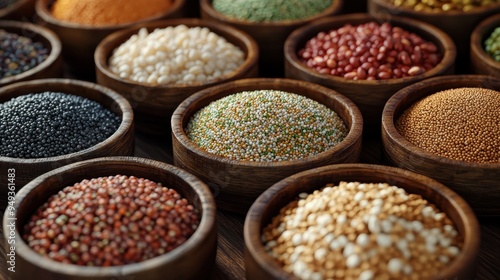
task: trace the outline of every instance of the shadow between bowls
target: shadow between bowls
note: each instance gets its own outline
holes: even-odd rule
[[[451,37],[455,44],[457,49],[457,57],[459,58],[456,63],[458,73],[469,73],[469,55],[470,37],[473,30],[478,23],[487,17],[500,12],[500,3],[484,7],[480,7],[467,12],[455,11],[449,11],[445,13],[431,13],[415,11],[415,10],[403,7],[395,7],[386,0],[368,0],[368,12],[376,16],[383,18],[390,18],[393,16],[398,16],[411,18],[425,22],[439,28]]]
[[[496,15],[489,17],[478,24],[472,33],[470,41],[470,47],[471,51],[470,55],[471,61],[471,68],[472,72],[476,74],[487,75],[498,77],[500,77],[500,61],[496,61],[485,51],[484,46],[484,42],[491,34],[495,29],[495,28],[500,27],[500,13],[496,14]]]
[[[500,206],[498,202],[500,198],[500,163],[474,163],[455,160],[435,155],[411,143],[400,134],[394,124],[404,111],[417,101],[425,97],[444,90],[462,87],[482,87],[498,91],[500,87],[500,78],[496,77],[477,75],[457,75],[440,77],[429,79],[404,88],[390,98],[384,109],[382,120],[382,140],[384,151],[384,155],[390,164],[405,169],[433,178],[449,187],[466,199],[478,216],[500,216]]]
[[[208,184],[214,193],[218,208],[239,213],[245,213],[257,197],[274,183],[294,173],[316,167],[336,163],[355,162],[359,161],[362,141],[362,126],[363,122],[361,114],[354,103],[344,96],[330,89],[303,81],[284,79],[259,78],[238,80],[209,88],[198,92],[181,103],[174,113],[171,121],[174,164],[194,174]],[[323,104],[337,113],[347,126],[349,133],[343,141],[329,150],[316,155],[302,159],[279,162],[254,162],[233,160],[207,152],[188,139],[184,130],[193,114],[206,106],[211,102],[235,93],[262,89],[279,90],[299,94]]]
[[[351,99],[361,110],[365,123],[364,132],[369,133],[379,133],[383,107],[388,99],[401,88],[431,77],[454,73],[456,50],[452,40],[443,32],[435,27],[420,21],[396,16],[382,20],[368,14],[348,14],[342,16],[330,17],[317,20],[292,32],[285,42],[285,77],[312,82],[336,90]],[[420,75],[395,79],[379,80],[349,80],[344,78],[326,74],[322,74],[308,67],[299,58],[297,54],[300,49],[304,47],[307,41],[322,31],[326,32],[333,29],[338,29],[346,24],[357,25],[373,21],[378,22],[387,22],[419,35],[424,39],[435,43],[443,56],[441,62],[434,68]]]
[[[344,0],[334,0],[330,6],[322,12],[314,16],[299,20],[292,20],[273,22],[255,22],[243,20],[227,16],[215,10],[212,5],[213,0],[200,0],[201,16],[204,19],[210,19],[224,24],[229,25],[244,31],[251,35],[256,41],[259,47],[260,52],[259,67],[261,76],[266,77],[283,77],[284,71],[283,67],[284,63],[284,58],[283,49],[284,43],[287,37],[293,30],[314,20],[328,16],[338,15],[341,12]]]
[[[0,156],[0,170],[15,169],[15,181],[16,189],[18,190],[37,176],[56,168],[75,162],[87,159],[105,156],[121,156],[132,155],[134,150],[134,124],[132,108],[126,99],[110,89],[88,82],[66,79],[42,79],[32,81],[16,83],[2,88],[0,95],[0,104],[16,97],[31,93],[39,93],[49,91],[60,92],[80,96],[97,102],[121,117],[121,123],[117,130],[109,137],[103,141],[89,148],[74,153],[46,158],[29,159]],[[7,192],[7,185],[3,185],[0,191],[0,209],[6,208]],[[0,175],[0,180],[7,183],[7,173],[3,171]]]
[[[261,240],[262,229],[271,222],[272,217],[276,216],[281,208],[297,198],[299,194],[303,192],[310,193],[323,187],[329,183],[337,184],[342,181],[353,182],[378,183],[387,183],[404,189],[409,193],[418,194],[432,203],[447,214],[454,223],[464,243],[461,254],[446,268],[432,279],[473,279],[477,265],[480,243],[480,234],[478,222],[473,212],[463,199],[444,185],[430,178],[402,169],[379,165],[357,164],[337,164],[317,168],[298,173],[279,181],[262,194],[251,207],[246,217],[244,227],[245,251],[245,265],[247,280],[257,280],[299,279],[284,271],[276,260],[266,253]]]
[[[50,9],[56,0],[37,0],[35,7],[36,14],[40,25],[43,25],[56,33],[61,38],[62,46],[63,56],[71,71],[76,74],[92,80],[94,78],[95,68],[93,57],[95,49],[101,40],[111,33],[137,24],[160,19],[171,18],[178,18],[184,16],[184,8],[187,0],[175,0],[170,9],[156,16],[139,21],[117,25],[97,26],[84,25],[76,23],[59,20],[52,16]]]
[[[45,48],[47,48],[49,52],[48,56],[42,63],[31,69],[16,75],[8,77],[0,78],[0,87],[18,82],[37,79],[62,77],[63,68],[63,62],[61,54],[61,43],[57,35],[50,30],[44,27],[27,22],[11,21],[6,21],[0,20],[0,28],[10,33],[12,33],[29,38],[34,42],[39,42],[43,44]]]
[[[170,134],[169,123],[173,112],[181,102],[197,91],[222,83],[243,78],[258,77],[258,59],[259,55],[258,48],[254,40],[247,34],[237,29],[213,21],[193,18],[185,19],[173,19],[142,24],[112,34],[104,39],[98,46],[95,52],[96,77],[97,83],[115,90],[127,98],[132,105],[136,115],[137,127],[139,131],[151,134]],[[157,28],[165,28],[171,26],[177,26],[183,24],[190,27],[206,27],[218,35],[224,37],[227,41],[240,48],[245,54],[245,59],[242,65],[230,74],[221,76],[214,80],[206,82],[199,82],[188,84],[151,86],[147,84],[121,78],[109,68],[108,61],[112,54],[113,50],[129,39],[133,34],[137,34],[140,29],[144,27],[150,32]]]
[[[34,8],[36,0],[17,0],[8,6],[0,10],[0,20],[7,20],[28,21],[32,21],[35,10]]]
[[[217,239],[216,230],[216,210],[212,195],[206,185],[192,174],[168,164],[152,160],[132,157],[103,157],[75,163],[51,171],[41,175],[33,180],[17,193],[13,214],[5,214],[3,220],[4,241],[9,240],[9,234],[14,235],[16,254],[16,272],[11,274],[13,280],[40,279],[97,280],[124,279],[159,280],[202,279],[209,275],[214,265],[215,261]],[[118,174],[146,178],[174,189],[200,212],[200,223],[196,231],[187,241],[177,248],[165,254],[139,263],[110,267],[87,267],[61,263],[40,255],[31,249],[22,238],[23,226],[40,206],[52,195],[57,193],[65,187],[87,179],[105,176],[113,176]],[[12,218],[17,218],[15,230],[9,227]],[[6,244],[6,252],[10,252],[10,245]]]

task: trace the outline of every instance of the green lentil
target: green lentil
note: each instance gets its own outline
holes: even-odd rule
[[[409,8],[417,11],[430,12],[437,12],[460,11],[469,11],[479,7],[483,7],[491,5],[500,3],[500,0],[385,0],[395,6]]]
[[[495,28],[495,29],[487,39],[486,39],[484,43],[484,47],[487,53],[494,59],[499,62],[500,62],[500,26]]]
[[[245,91],[227,96],[211,103],[194,114],[185,130],[188,137],[196,144],[207,152],[235,160],[266,162],[293,160],[315,155],[333,147],[342,141],[348,133],[346,126],[340,117],[326,106],[306,97],[292,93],[274,90],[258,90],[254,91]]]
[[[217,11],[228,16],[250,21],[255,22],[273,21],[296,20],[307,18],[315,15],[323,11],[332,4],[332,0],[256,0],[214,0],[212,3],[213,8]]]
[[[436,155],[462,161],[484,163],[500,163],[500,92],[495,90],[480,88],[457,88],[443,91],[430,95],[418,101],[403,112],[396,122],[396,127],[401,135],[415,145]]]

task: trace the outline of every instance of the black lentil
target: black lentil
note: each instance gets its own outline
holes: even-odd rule
[[[121,121],[120,117],[116,115],[96,102],[79,96],[55,92],[46,92],[23,95],[0,104],[0,156],[19,158],[39,158],[57,156],[71,153],[86,149],[106,139],[118,129]]]
[[[16,75],[29,70],[35,67],[44,61],[49,56],[49,50],[40,42],[34,42],[29,38],[13,33],[8,32],[0,28],[0,79]]]

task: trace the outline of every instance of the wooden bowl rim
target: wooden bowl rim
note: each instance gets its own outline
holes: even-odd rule
[[[354,144],[362,135],[363,120],[361,113],[355,104],[348,98],[334,90],[319,85],[304,81],[282,78],[248,78],[229,82],[201,90],[192,95],[183,101],[175,110],[171,118],[172,136],[178,139],[179,143],[184,147],[188,149],[199,157],[206,158],[227,164],[242,166],[266,168],[287,167],[308,163],[320,162],[333,156],[340,151],[343,151]],[[185,117],[192,117],[185,114],[187,106],[196,101],[208,99],[207,94],[213,92],[231,91],[237,88],[249,86],[256,84],[261,85],[262,89],[271,88],[274,81],[279,81],[287,85],[297,87],[297,91],[292,93],[301,95],[300,89],[307,88],[313,85],[320,90],[314,90],[318,93],[345,105],[351,119],[352,125],[345,139],[333,147],[327,150],[310,157],[299,159],[283,161],[265,162],[256,162],[240,160],[235,160],[210,153],[202,149],[188,138],[184,130],[183,121]]]
[[[94,60],[97,69],[108,77],[116,81],[131,87],[139,86],[149,90],[156,89],[161,89],[167,91],[170,89],[185,89],[196,88],[202,86],[210,86],[221,82],[222,81],[240,76],[244,73],[250,72],[252,68],[258,64],[259,50],[257,43],[250,35],[243,31],[231,26],[222,24],[212,20],[201,19],[197,18],[181,18],[179,19],[171,19],[154,21],[140,24],[114,32],[103,39],[98,45],[94,53]],[[197,82],[185,84],[151,85],[147,83],[143,83],[132,80],[122,78],[109,69],[108,62],[108,58],[114,50],[110,50],[110,52],[104,52],[104,45],[116,42],[124,43],[128,38],[122,40],[123,36],[136,34],[141,28],[154,29],[180,25],[206,27],[223,38],[223,36],[217,33],[224,32],[230,33],[244,44],[247,49],[245,53],[246,58],[240,66],[230,73],[220,76],[212,81]]]
[[[217,11],[213,8],[212,4],[212,0],[200,0],[200,6],[201,10],[206,12],[210,17],[216,20],[229,24],[233,25],[237,25],[247,27],[251,27],[256,26],[264,28],[271,28],[288,27],[299,26],[307,23],[313,20],[332,14],[336,14],[341,10],[344,0],[332,0],[332,4],[328,8],[321,12],[317,14],[304,19],[294,20],[272,21],[257,22],[245,20],[240,19],[228,16]]]
[[[432,17],[437,18],[445,16],[452,16],[457,18],[455,19],[460,19],[460,17],[471,15],[479,15],[492,9],[500,8],[500,3],[495,4],[487,6],[483,6],[475,8],[469,11],[456,11],[456,10],[444,12],[435,13],[431,12],[420,11],[416,11],[412,9],[404,7],[398,7],[391,4],[385,0],[368,0],[386,9],[392,13],[396,14],[401,13],[407,13],[412,17],[416,17],[424,15],[427,17]]]
[[[415,145],[410,142],[399,133],[394,124],[395,110],[400,107],[401,100],[405,99],[408,96],[413,94],[421,89],[448,82],[459,80],[465,84],[462,86],[455,86],[449,88],[467,87],[467,81],[481,81],[490,79],[494,79],[500,83],[500,78],[497,78],[485,75],[448,75],[428,79],[408,86],[400,90],[390,97],[383,110],[382,117],[382,129],[386,132],[388,137],[393,141],[408,154],[418,155],[418,157],[424,158],[437,164],[449,166],[460,166],[465,169],[478,168],[485,170],[498,170],[500,167],[500,163],[480,163],[460,161],[436,155]],[[429,96],[430,95],[426,95],[422,97]]]
[[[13,3],[12,3],[8,6],[2,9],[0,9],[0,19],[7,16],[12,13],[16,11],[17,9],[21,7],[27,3],[31,1],[32,0],[17,0]]]
[[[82,168],[110,164],[131,163],[129,164],[140,165],[154,169],[160,169],[172,176],[178,177],[187,183],[195,192],[202,206],[202,214],[198,227],[191,237],[178,247],[169,252],[151,259],[137,263],[129,264],[120,266],[102,267],[94,267],[80,266],[72,264],[66,264],[41,256],[30,248],[21,237],[22,236],[16,228],[16,254],[19,254],[31,263],[50,271],[59,273],[70,274],[78,273],[81,277],[89,277],[98,276],[102,277],[122,275],[122,273],[134,273],[162,266],[174,260],[185,257],[186,253],[198,247],[203,245],[204,238],[202,238],[206,233],[216,226],[216,210],[215,201],[207,185],[195,176],[188,172],[182,169],[166,163],[150,159],[136,157],[120,156],[114,157],[102,157],[73,163],[53,170],[41,175],[34,179],[17,192],[15,199],[15,214],[17,219],[17,212],[26,196],[33,190],[39,187],[40,184],[50,178],[60,176],[65,173],[76,172]],[[3,220],[3,227],[4,233],[9,232],[8,227],[9,220],[8,215],[4,215]],[[62,185],[60,189],[65,188]]]
[[[52,16],[51,12],[49,10],[48,6],[54,2],[54,0],[36,0],[35,7],[35,11],[38,16],[44,21],[56,26],[60,26],[66,28],[74,29],[85,30],[89,32],[98,31],[105,31],[110,32],[129,27],[133,25],[142,23],[163,18],[167,17],[180,11],[185,5],[187,0],[174,0],[173,4],[167,10],[160,14],[142,19],[141,20],[113,25],[114,24],[100,25],[95,26],[93,25],[87,25],[66,21],[60,20]]]
[[[331,171],[344,171],[348,173],[364,172],[366,168],[381,174],[391,174],[410,178],[414,182],[420,182],[425,181],[432,184],[427,185],[432,191],[437,193],[453,205],[462,221],[471,226],[465,227],[464,236],[464,245],[458,258],[448,267],[441,271],[441,275],[448,273],[452,270],[457,269],[463,262],[472,263],[474,259],[479,253],[480,239],[480,229],[478,221],[472,210],[465,200],[450,189],[432,178],[399,168],[373,164],[351,163],[349,164],[337,164],[324,166],[300,172],[283,179],[272,186],[261,194],[252,205],[246,216],[244,224],[244,240],[247,251],[253,258],[257,262],[259,266],[277,279],[297,279],[292,275],[287,273],[283,269],[271,256],[267,254],[262,243],[261,238],[262,228],[261,228],[263,212],[273,200],[277,199],[287,188],[290,183],[304,178],[322,176],[329,176]],[[318,190],[324,186],[318,186]]]
[[[73,158],[79,158],[95,151],[101,148],[95,146],[103,145],[107,146],[119,141],[129,130],[133,128],[133,112],[130,103],[123,96],[108,88],[100,85],[85,81],[70,79],[56,78],[54,79],[40,79],[31,81],[15,83],[2,88],[4,91],[20,89],[27,85],[46,86],[48,91],[54,85],[68,84],[76,87],[92,89],[99,93],[108,97],[118,104],[119,109],[122,114],[120,124],[115,132],[103,141],[100,142],[93,146],[83,150],[68,154],[43,158],[15,158],[0,156],[0,162],[6,162],[18,164],[35,164],[56,162]]]
[[[14,32],[19,35],[23,35],[22,31],[27,29],[31,32],[36,33],[36,35],[43,37],[47,40],[49,44],[48,48],[50,48],[50,52],[47,58],[39,64],[33,68],[13,76],[1,78],[0,81],[0,87],[9,84],[13,83],[17,81],[25,79],[38,73],[42,72],[51,66],[61,57],[62,49],[62,45],[60,40],[58,36],[52,31],[46,27],[30,23],[31,22],[24,22],[9,20],[0,20],[0,29],[9,28],[17,29],[21,32]],[[46,45],[43,41],[42,43]]]
[[[484,49],[483,44],[485,37],[490,34],[486,33],[496,28],[494,27],[500,27],[500,12],[487,18],[482,21],[476,26],[471,34],[470,44],[471,50],[479,59],[490,67],[496,69],[500,69],[500,62],[496,61],[489,55],[488,55]]]
[[[379,20],[381,19],[367,13],[357,13],[353,14],[348,14],[332,17],[327,17],[320,19],[314,21],[293,31],[288,37],[285,42],[284,49],[285,59],[293,65],[293,67],[308,75],[320,80],[329,80],[333,82],[341,84],[361,85],[377,85],[384,86],[411,83],[437,75],[438,75],[454,64],[457,52],[456,47],[451,37],[438,28],[422,21],[404,17],[396,16],[392,16],[383,22],[389,22],[394,26],[398,26],[402,23],[406,25],[410,25],[419,32],[413,32],[420,36],[424,33],[437,38],[439,42],[434,42],[442,45],[444,49],[442,60],[433,68],[419,75],[409,77],[395,78],[383,80],[350,80],[343,77],[319,73],[308,67],[298,58],[296,51],[298,48],[297,43],[305,38],[307,34],[323,25],[329,25],[348,20],[362,21],[366,22]]]

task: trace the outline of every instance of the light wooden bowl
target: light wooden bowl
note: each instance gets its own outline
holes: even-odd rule
[[[500,3],[487,7],[481,7],[468,12],[452,11],[444,13],[434,13],[418,12],[411,9],[400,7],[396,7],[384,0],[368,0],[368,11],[375,16],[382,18],[389,18],[393,16],[407,17],[419,20],[435,26],[439,28],[451,37],[455,44],[457,49],[457,63],[456,61],[458,73],[468,73],[469,63],[468,57],[469,55],[469,42],[472,31],[479,22],[489,16],[500,12]]]
[[[496,90],[500,90],[500,78],[480,75],[456,75],[429,79],[402,89],[389,100],[384,109],[382,120],[382,139],[385,157],[393,165],[433,178],[451,188],[467,200],[477,215],[492,216],[500,216],[500,207],[498,203],[500,199],[500,164],[474,163],[459,161],[435,155],[412,144],[399,133],[394,124],[403,112],[416,101],[429,95],[448,89],[460,87],[482,87]]]
[[[134,150],[134,139],[133,114],[132,109],[127,100],[115,92],[107,88],[88,82],[65,79],[42,79],[32,81],[13,84],[2,88],[0,95],[0,103],[2,103],[19,96],[31,93],[36,93],[48,91],[54,91],[81,96],[97,102],[108,108],[113,112],[121,117],[121,123],[117,131],[108,138],[95,146],[70,154],[52,157],[31,159],[4,157],[0,156],[0,169],[5,170],[14,168],[16,176],[15,178],[16,188],[18,190],[34,178],[52,169],[82,160],[104,156],[125,155],[132,155]],[[0,191],[0,209],[4,209],[6,204],[7,196],[7,187],[2,187]],[[0,180],[7,181],[7,173],[0,174]]]
[[[35,7],[36,13],[39,18],[41,24],[54,31],[61,38],[63,49],[63,56],[71,71],[78,75],[84,76],[90,80],[94,79],[95,67],[93,57],[95,49],[101,40],[110,34],[118,30],[126,28],[137,24],[159,19],[183,17],[184,10],[187,0],[175,0],[170,9],[159,15],[135,22],[117,25],[101,26],[92,26],[79,24],[60,20],[53,17],[50,8],[55,1],[53,0],[37,0]]]
[[[360,156],[362,136],[362,117],[354,103],[342,95],[332,90],[306,82],[286,79],[245,79],[227,83],[200,91],[182,102],[172,116],[172,137],[174,164],[196,175],[209,185],[214,193],[219,208],[235,212],[245,213],[256,198],[269,187],[276,182],[294,173],[311,168],[334,163],[357,162]],[[210,102],[238,92],[264,89],[271,89],[291,92],[305,96],[327,106],[338,114],[343,120],[349,130],[347,137],[340,143],[334,147],[322,153],[303,159],[279,162],[254,162],[233,160],[204,151],[187,137],[184,130],[192,115],[209,104]]]
[[[499,13],[484,20],[473,30],[470,41],[470,47],[471,51],[470,55],[471,59],[471,68],[472,72],[476,74],[491,75],[491,76],[500,77],[500,62],[496,61],[485,51],[484,46],[484,41],[489,37],[496,27],[500,27],[500,13]]]
[[[339,28],[347,24],[356,25],[378,20],[377,18],[367,14],[349,14],[321,19],[294,31],[288,38],[285,43],[285,77],[308,81],[334,89],[350,98],[361,110],[365,123],[365,132],[380,132],[380,126],[382,111],[386,101],[398,90],[406,86],[427,78],[441,75],[454,73],[454,66],[456,53],[454,44],[448,36],[437,28],[425,23],[407,18],[393,17],[388,20],[393,26],[397,26],[419,35],[426,40],[434,42],[443,55],[442,61],[434,68],[420,75],[396,79],[380,80],[350,80],[340,77],[320,73],[306,66],[299,58],[297,54],[300,49],[304,47],[307,41],[315,36],[320,32]]]
[[[319,18],[340,14],[344,0],[334,0],[329,8],[321,13],[309,18],[298,20],[294,20],[274,22],[259,22],[259,23],[232,18],[225,15],[215,10],[212,6],[212,0],[200,0],[201,13],[201,17],[205,19],[210,19],[224,24],[233,26],[250,34],[257,42],[260,52],[260,56],[259,63],[261,76],[268,77],[283,77],[283,67],[284,59],[283,48],[285,40],[290,33],[297,28]]]
[[[2,21],[0,23],[0,29],[6,30],[8,32],[18,34],[18,35],[30,38],[34,42],[40,42],[48,49],[49,53],[48,57],[41,63],[35,67],[29,70],[13,76],[2,78],[0,78],[0,87],[2,87],[14,83],[24,81],[37,79],[62,77],[62,67],[63,65],[61,53],[61,43],[57,35],[50,30],[44,27],[26,22],[12,21]]]
[[[369,183],[387,183],[405,189],[408,193],[419,194],[445,212],[455,224],[459,234],[463,239],[463,248],[459,256],[445,269],[432,279],[473,279],[479,252],[480,240],[479,224],[473,212],[464,200],[455,193],[440,183],[427,177],[404,170],[386,166],[362,164],[337,164],[309,170],[294,175],[282,180],[275,184],[260,196],[251,207],[246,217],[244,227],[245,251],[245,266],[247,279],[251,280],[284,279],[298,279],[292,275],[285,272],[277,261],[267,254],[261,240],[262,229],[270,223],[271,219],[278,214],[280,209],[295,199],[303,192],[310,193],[323,187],[328,183],[337,184],[341,181],[351,182],[355,181]]]
[[[0,20],[17,20],[32,21],[34,13],[35,0],[16,0],[15,2],[8,6],[0,10]]]
[[[168,164],[147,159],[128,157],[105,157],[74,163],[46,173],[36,178],[19,191],[16,196],[13,216],[4,215],[3,224],[4,242],[12,231],[15,235],[16,257],[16,272],[11,274],[12,280],[39,279],[97,280],[124,279],[159,280],[202,279],[209,275],[215,261],[217,239],[216,230],[216,209],[212,194],[206,185],[194,176],[185,171]],[[118,174],[147,178],[156,182],[160,182],[165,186],[173,188],[199,211],[200,223],[196,231],[187,241],[177,248],[163,255],[138,263],[120,266],[104,267],[87,267],[61,263],[40,255],[31,249],[22,238],[23,227],[34,213],[51,195],[55,194],[67,186],[88,179],[104,176],[113,176]],[[15,232],[8,227],[11,218],[17,218]],[[10,245],[6,243],[6,251],[10,253]]]
[[[192,18],[174,19],[154,22],[138,25],[125,30],[119,31],[105,38],[98,46],[95,53],[95,60],[98,83],[115,90],[127,98],[131,103],[136,114],[137,130],[151,134],[170,134],[169,125],[172,114],[180,103],[194,93],[205,88],[233,80],[258,76],[258,59],[259,53],[255,41],[248,35],[234,28],[212,21]],[[147,84],[121,78],[109,68],[108,61],[114,49],[118,47],[143,27],[147,28],[150,32],[157,28],[165,28],[171,26],[177,26],[183,24],[190,27],[206,27],[218,35],[224,37],[227,41],[240,48],[245,54],[245,60],[242,65],[230,74],[221,76],[210,82],[199,82],[181,85],[169,85],[151,86]]]

